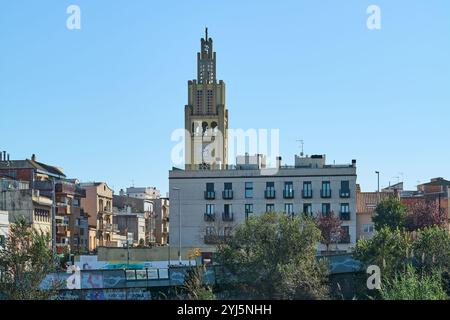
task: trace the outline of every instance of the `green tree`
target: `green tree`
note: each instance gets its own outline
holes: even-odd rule
[[[328,297],[328,288],[325,283],[327,279],[327,267],[324,262],[319,262],[316,257],[317,244],[321,239],[321,234],[312,218],[301,215],[290,217],[284,214],[266,213],[262,215],[250,217],[247,221],[236,228],[234,235],[218,247],[217,260],[229,274],[228,279],[233,279],[233,283],[237,285],[241,293],[249,298],[276,299],[319,299]]]
[[[206,271],[206,266],[196,266],[188,270],[185,276],[185,283],[184,288],[187,292],[188,296],[188,299],[193,300],[214,300],[216,299],[214,294],[212,288],[204,283],[204,275]]]
[[[25,219],[21,218],[10,225],[10,232],[4,249],[0,251],[0,265],[3,270],[3,278],[0,284],[0,290],[6,299],[13,300],[26,300],[49,299],[54,293],[59,284],[55,283],[53,287],[48,290],[40,290],[39,287],[45,277],[53,269],[53,256],[49,245],[50,241],[49,235],[38,232],[26,223]]]
[[[412,256],[412,244],[408,234],[403,233],[398,229],[393,230],[387,227],[384,227],[375,234],[373,238],[369,239],[362,239],[357,242],[354,252],[354,257],[366,266],[375,265],[379,266],[381,270],[383,278],[393,277],[397,271],[403,270],[406,261]]]
[[[419,265],[425,269],[425,271],[430,272],[438,267],[444,271],[449,272],[450,266],[450,234],[446,228],[438,227],[428,227],[430,228],[425,228],[419,231],[413,245],[414,255],[418,261]]]
[[[395,278],[384,282],[380,291],[382,299],[387,300],[444,300],[448,298],[442,284],[441,273],[436,271],[430,274],[425,273],[419,274],[410,263],[406,268],[406,271],[398,274]]]
[[[392,229],[400,228],[401,229],[405,227],[407,211],[405,206],[397,198],[392,196],[382,200],[377,206],[375,210],[375,214],[372,219],[376,230],[380,230],[384,227],[388,227]]]

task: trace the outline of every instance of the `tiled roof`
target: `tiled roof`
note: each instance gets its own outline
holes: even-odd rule
[[[393,195],[393,193],[391,192],[379,192],[381,193],[373,192],[358,192],[356,195],[356,209],[358,214],[369,213],[373,213],[379,200],[382,200],[388,197]]]
[[[25,169],[27,168],[32,169],[32,168],[54,175],[63,176],[61,177],[66,177],[62,170],[63,169],[61,169],[57,167],[44,164],[43,163],[27,159],[25,160],[18,160],[4,161],[0,161],[0,168],[15,169]]]

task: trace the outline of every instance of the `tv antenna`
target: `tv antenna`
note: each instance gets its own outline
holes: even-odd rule
[[[302,140],[296,140],[296,142],[300,142],[301,146],[301,150],[300,155],[302,158],[304,155],[304,140],[300,139]]]

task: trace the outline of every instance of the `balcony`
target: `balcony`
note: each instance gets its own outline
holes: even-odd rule
[[[294,190],[292,189],[284,189],[283,191],[283,195],[284,199],[290,199],[294,198]]]
[[[344,190],[342,189],[341,188],[339,193],[341,198],[350,198],[350,190],[348,189],[345,190],[344,188]]]
[[[233,190],[229,189],[228,190],[224,190],[222,193],[222,195],[223,199],[228,200],[233,199]]]
[[[351,219],[351,217],[350,212],[340,212],[340,219],[344,221],[350,221]]]
[[[57,206],[57,215],[70,215],[71,213],[71,207],[68,205],[61,205],[61,204]]]
[[[223,212],[222,215],[222,220],[225,221],[229,222],[234,220],[234,214],[232,213],[227,213]]]
[[[56,226],[56,234],[59,236],[68,236],[68,226],[63,224],[60,224]]]
[[[331,189],[321,189],[321,198],[331,198]]]
[[[229,236],[210,235],[209,235],[205,235],[204,238],[204,243],[207,244],[212,245],[216,245],[222,243],[228,239],[229,239]]]
[[[341,236],[339,242],[341,244],[349,244],[350,242],[350,236],[349,234],[345,234]]]
[[[309,199],[313,197],[313,193],[311,189],[303,189],[302,192],[302,198],[307,199]]]
[[[204,221],[209,222],[211,222],[215,221],[215,213],[205,213],[204,216]]]
[[[265,193],[265,198],[268,199],[274,199],[275,197],[275,190],[273,189],[266,189],[264,195]]]
[[[205,200],[214,200],[215,198],[215,191],[206,191],[205,190],[204,195]]]

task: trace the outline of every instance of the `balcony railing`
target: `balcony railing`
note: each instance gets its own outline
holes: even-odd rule
[[[265,192],[265,198],[268,199],[274,199],[275,197],[275,189],[271,189],[273,188],[269,189],[266,189]]]
[[[313,193],[311,189],[303,189],[302,192],[302,197],[305,199],[311,198],[313,197]]]
[[[204,194],[204,198],[207,200],[214,200],[215,198],[215,191],[205,191]]]
[[[350,212],[340,212],[340,219],[344,221],[349,221],[351,218]]]
[[[283,192],[283,197],[286,199],[290,199],[294,198],[294,190],[292,189],[284,189]]]
[[[340,197],[343,198],[350,198],[350,190],[346,189],[340,189]]]
[[[233,199],[233,190],[229,189],[225,190],[222,193],[223,200],[224,199]]]
[[[225,236],[221,235],[222,236],[216,235],[205,235],[204,238],[204,243],[212,245],[221,243],[229,239],[229,236]]]
[[[321,189],[321,197],[324,198],[331,198],[331,189]]]
[[[222,215],[222,220],[225,221],[233,221],[234,219],[234,214],[232,213],[227,213],[223,212]]]
[[[215,221],[215,213],[205,213],[204,216],[204,221],[209,222]]]

